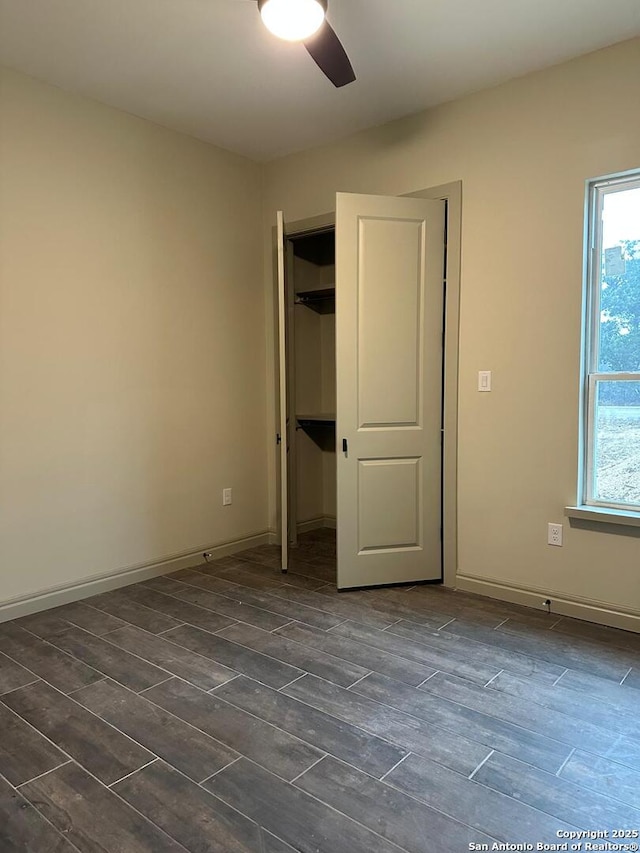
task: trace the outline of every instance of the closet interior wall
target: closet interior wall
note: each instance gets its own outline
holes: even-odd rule
[[[290,541],[295,542],[295,533],[323,526],[336,527],[336,463],[335,440],[336,383],[335,316],[335,233],[331,231],[290,239],[289,319],[291,348],[289,361],[290,407],[290,422],[294,425],[290,439],[290,478]]]

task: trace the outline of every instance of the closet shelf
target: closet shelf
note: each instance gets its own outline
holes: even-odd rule
[[[307,425],[330,426],[335,426],[336,415],[332,413],[324,413],[322,414],[300,414],[295,417],[301,427]]]
[[[306,291],[296,293],[295,298],[296,304],[304,305],[321,314],[335,313],[335,286],[332,286],[316,290]]]
[[[336,418],[335,414],[322,413],[322,414],[296,415],[297,428],[303,430],[321,450],[335,452],[336,442],[335,434]]]

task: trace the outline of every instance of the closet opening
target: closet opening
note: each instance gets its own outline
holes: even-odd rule
[[[278,454],[280,474],[279,537],[282,572],[298,564],[315,565],[306,553],[310,542],[323,543],[321,569],[333,543],[337,568],[337,590],[438,581],[454,587],[456,579],[456,469],[459,272],[461,185],[457,183],[416,192],[407,197],[336,193],[336,213],[285,225],[284,211],[276,211],[276,234],[278,313]]]

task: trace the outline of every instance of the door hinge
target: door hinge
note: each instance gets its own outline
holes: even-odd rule
[[[277,445],[280,445],[282,441],[282,438],[280,433],[277,433],[276,440]]]

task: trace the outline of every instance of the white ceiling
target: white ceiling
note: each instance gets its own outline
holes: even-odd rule
[[[330,0],[328,17],[347,50],[358,78],[356,82],[338,91],[324,77],[302,46],[279,41],[263,28],[254,0],[0,0],[0,63],[255,159],[265,160],[326,142],[590,51],[640,34],[640,0]]]

